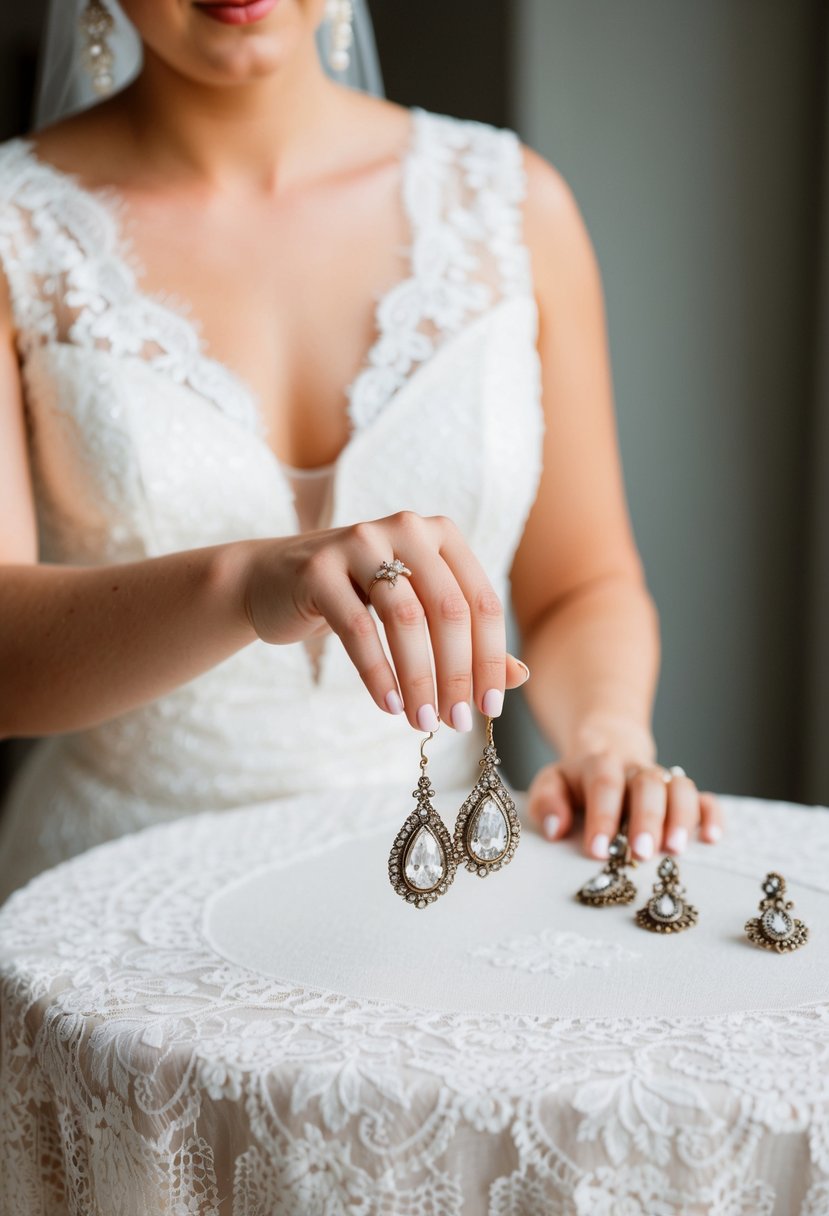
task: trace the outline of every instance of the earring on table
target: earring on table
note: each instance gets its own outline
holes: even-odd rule
[[[672,933],[679,932],[695,924],[698,918],[697,909],[685,901],[685,890],[680,884],[678,865],[674,859],[666,856],[660,863],[657,872],[659,877],[653,888],[653,894],[645,906],[636,912],[636,922],[640,927],[659,933]]]
[[[113,68],[114,58],[108,39],[114,28],[114,18],[102,0],[88,0],[79,18],[80,29],[84,39],[83,63],[91,79],[93,90],[99,96],[105,96],[111,92],[114,84]]]
[[[784,878],[776,872],[769,872],[762,885],[764,897],[759,904],[759,916],[746,922],[745,931],[750,941],[759,946],[780,953],[794,950],[806,943],[809,933],[808,927],[790,914],[794,902],[785,900],[786,886]]]
[[[588,906],[604,906],[630,903],[636,896],[636,886],[624,872],[627,867],[635,868],[636,862],[632,856],[626,834],[621,831],[612,840],[608,848],[608,861],[602,870],[584,883],[576,893],[576,898]]]
[[[479,765],[482,771],[474,787],[459,810],[454,829],[455,853],[457,864],[465,864],[466,869],[483,877],[509,863],[515,852],[520,839],[520,825],[514,803],[496,771],[501,762],[493,740],[493,718],[487,717],[486,742]]]
[[[327,0],[325,14],[329,27],[329,39],[328,62],[332,70],[339,72],[347,71],[350,61],[350,50],[353,40],[353,7],[352,0]]]
[[[417,787],[412,793],[418,804],[404,822],[392,845],[388,861],[389,879],[396,892],[409,903],[418,908],[422,908],[433,902],[448,889],[454,879],[457,867],[451,835],[430,801],[436,795],[426,771],[428,763],[424,748],[434,735],[434,730],[421,743],[420,775]]]

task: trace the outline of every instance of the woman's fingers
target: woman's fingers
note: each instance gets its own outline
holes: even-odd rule
[[[667,811],[664,828],[664,850],[677,855],[684,851],[690,837],[700,820],[700,796],[693,780],[686,776],[673,775],[667,786]]]
[[[507,689],[513,689],[520,686],[526,682],[530,674],[529,669],[526,664],[512,655],[508,652],[506,656],[506,679],[505,683]]]
[[[661,843],[667,803],[667,785],[659,769],[652,767],[638,768],[628,781],[630,810],[629,814],[628,837],[633,855],[640,860],[646,860],[652,856],[655,848]]]
[[[559,767],[555,764],[546,766],[537,774],[528,791],[528,813],[548,840],[558,840],[567,834],[572,826],[573,816],[572,794],[564,776]]]
[[[436,706],[439,717],[459,731],[470,731],[473,726],[471,703],[473,652],[470,607],[452,571],[442,557],[426,546],[418,547],[412,544],[412,588],[422,606],[434,661],[434,674],[436,682]],[[393,634],[388,637],[397,667],[398,652]],[[425,659],[429,681],[432,682],[432,669],[427,650]],[[390,607],[393,616],[394,603]]]
[[[491,717],[501,713],[505,688],[520,686],[530,675],[525,665],[506,653],[503,607],[480,564],[453,523],[444,517],[426,517],[405,511],[384,519],[363,522],[329,535],[328,544],[308,563],[314,588],[313,604],[340,637],[376,702],[391,713],[403,709],[411,725],[420,731],[436,730],[439,718],[461,732],[473,729],[472,703]],[[380,563],[398,556],[406,563],[412,574],[372,581]],[[370,609],[382,622],[391,662],[384,650]],[[339,567],[339,592],[328,575]]]
[[[427,616],[423,605],[412,587],[402,577],[394,587],[384,579],[372,589],[371,603],[383,624],[399,685],[407,718],[413,727],[422,731],[432,731],[438,728],[438,721],[434,682],[427,630]]]
[[[452,572],[469,607],[472,648],[472,679],[475,704],[483,714],[494,717],[501,713],[506,685],[506,635],[504,611],[500,600],[480,563],[453,522],[439,515],[427,520],[434,533],[440,554]]]
[[[609,842],[618,830],[624,804],[625,778],[621,757],[609,750],[588,755],[581,764],[583,795],[585,810],[585,846],[589,854],[598,859],[607,859]]]
[[[724,818],[721,804],[718,798],[712,793],[706,791],[699,794],[701,821],[701,828],[700,833],[701,839],[707,843],[715,843],[721,838],[724,824]]]
[[[401,713],[404,707],[397,680],[382,645],[375,622],[368,608],[342,573],[341,565],[323,554],[316,559],[317,565],[313,572],[315,609],[322,615],[339,638],[376,704],[385,711],[394,714]]]

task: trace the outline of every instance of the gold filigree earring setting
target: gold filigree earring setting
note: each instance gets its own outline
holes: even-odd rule
[[[660,863],[657,872],[659,877],[653,888],[653,893],[647,904],[636,912],[636,921],[639,926],[654,932],[666,934],[679,932],[695,924],[698,918],[697,909],[688,903],[685,897],[685,889],[680,884],[678,863],[671,857],[665,856]]]
[[[459,811],[454,828],[454,845],[457,864],[465,864],[466,869],[482,877],[509,864],[516,850],[520,839],[520,825],[515,806],[496,770],[501,763],[493,739],[493,719],[488,716],[486,726],[486,744],[479,765],[482,771],[475,785]]]
[[[586,905],[596,907],[630,903],[636,896],[636,887],[624,871],[628,866],[635,867],[636,863],[633,859],[629,847],[627,837],[623,832],[619,832],[610,843],[608,850],[608,861],[602,870],[584,883],[576,894],[576,898]]]
[[[805,944],[809,934],[808,927],[801,921],[792,916],[793,902],[786,899],[786,882],[779,873],[769,872],[762,885],[764,896],[759,905],[759,915],[746,923],[745,932],[751,942],[763,948],[780,953],[792,951]]]
[[[448,830],[432,804],[435,793],[426,771],[428,760],[425,753],[425,746],[434,736],[434,730],[421,743],[420,775],[416,789],[412,793],[418,804],[404,822],[393,842],[388,859],[389,879],[395,891],[414,907],[423,908],[436,901],[449,887],[454,879],[457,867],[452,840]]]

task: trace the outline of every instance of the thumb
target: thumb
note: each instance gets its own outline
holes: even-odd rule
[[[518,659],[507,652],[506,661],[506,678],[505,683],[507,689],[512,689],[520,686],[526,682],[530,675],[528,667]]]

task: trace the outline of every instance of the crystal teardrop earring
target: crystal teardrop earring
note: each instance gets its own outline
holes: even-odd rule
[[[793,902],[786,899],[786,884],[783,876],[772,871],[766,877],[762,885],[764,896],[759,905],[759,915],[745,923],[745,931],[750,941],[759,946],[779,953],[792,951],[805,944],[809,934],[808,927],[800,920],[792,916]]]
[[[454,828],[455,853],[458,864],[465,863],[466,869],[483,877],[509,863],[513,856],[520,840],[520,825],[515,806],[495,769],[501,762],[493,741],[493,718],[487,717],[486,744],[479,765],[482,771],[475,785],[459,811]]]
[[[686,929],[696,923],[698,918],[698,910],[685,900],[685,890],[680,884],[679,867],[672,857],[665,856],[658,866],[658,880],[654,885],[652,895],[647,904],[636,912],[636,922],[640,927],[659,933],[674,933]]]
[[[619,831],[608,846],[608,861],[602,870],[584,883],[576,894],[576,898],[588,906],[603,906],[631,903],[636,894],[636,887],[624,871],[628,866],[635,867],[636,863],[631,854],[625,832]]]
[[[329,39],[328,62],[333,71],[346,72],[350,62],[350,50],[353,40],[353,7],[352,0],[327,0],[325,13],[326,19],[329,23]]]
[[[457,867],[451,838],[447,828],[431,803],[435,793],[426,771],[428,761],[424,749],[436,732],[430,732],[421,744],[420,775],[417,788],[412,793],[418,804],[404,822],[393,842],[388,859],[389,879],[395,891],[409,903],[418,908],[422,908],[433,902],[448,889],[454,879]]]
[[[83,63],[91,78],[93,89],[98,96],[105,96],[111,92],[114,84],[113,68],[114,58],[108,39],[114,28],[114,19],[102,0],[88,0],[79,18],[80,27],[84,40]]]

